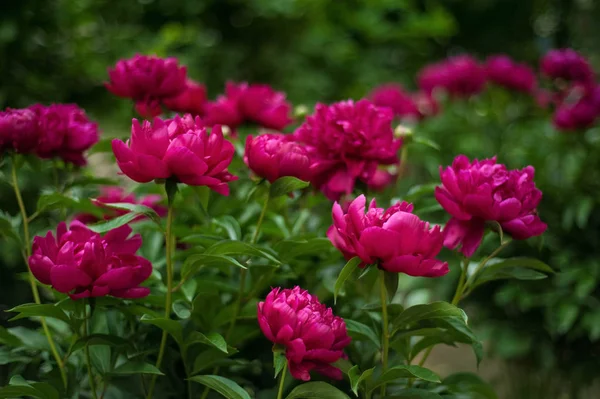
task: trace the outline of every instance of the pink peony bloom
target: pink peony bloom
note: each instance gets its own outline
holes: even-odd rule
[[[37,114],[38,121],[39,137],[35,150],[38,156],[45,158],[59,157],[68,162],[81,166],[87,163],[83,153],[94,145],[99,139],[99,134],[97,124],[89,120],[83,109],[73,104],[54,104],[47,106],[37,104],[28,107]]]
[[[22,153],[33,151],[37,144],[39,135],[38,124],[38,119],[36,113],[29,109],[13,109],[7,108],[4,112],[0,112],[0,153],[6,150],[13,150]]]
[[[450,95],[458,97],[467,97],[477,94],[481,92],[486,82],[486,73],[484,68],[475,59],[468,55],[460,55],[435,64],[428,65],[421,70],[418,75],[418,83],[420,88],[427,93],[431,93],[438,88],[447,91]]]
[[[153,209],[159,216],[163,217],[167,214],[167,209],[159,204],[163,198],[159,195],[154,194],[144,196],[137,198],[133,193],[127,194],[122,187],[114,186],[116,187],[105,187],[101,188],[101,194],[93,202],[99,207],[103,207],[103,204],[116,203],[126,203],[143,205]],[[101,220],[92,214],[77,214],[74,219],[86,224],[94,223]],[[122,215],[129,213],[127,210],[115,209],[110,209],[109,213],[104,215],[104,220],[109,220]],[[138,218],[134,219],[134,221],[143,219],[145,217],[141,216]]]
[[[594,81],[594,72],[587,60],[573,49],[554,49],[545,54],[541,61],[541,69],[543,74],[554,79],[564,79],[564,80],[588,84]]]
[[[221,126],[217,125],[211,129],[194,127],[180,134],[175,134],[180,128],[177,121],[166,121],[156,118],[153,123],[146,121],[141,125],[137,119],[133,119],[131,139],[126,142],[116,139],[112,141],[112,147],[119,166],[122,172],[136,182],[144,183],[157,179],[164,179],[173,178],[182,183],[195,186],[206,186],[219,193],[225,195],[229,194],[228,182],[238,179],[228,172],[227,168],[231,162],[235,151],[233,144],[223,138]]]
[[[234,129],[243,123],[247,121],[269,129],[281,130],[292,122],[290,115],[292,108],[287,101],[284,93],[275,91],[269,85],[227,82],[224,96],[219,97],[217,101],[207,104],[206,109],[207,124],[222,124]]]
[[[497,84],[513,90],[529,93],[533,92],[536,86],[536,78],[533,69],[526,65],[514,62],[511,58],[505,55],[496,55],[488,57],[485,67],[488,79]]]
[[[205,86],[203,85],[188,79],[186,83],[185,89],[182,93],[175,97],[170,98],[166,98],[163,102],[166,108],[172,111],[182,113],[188,113],[196,116],[200,116],[204,114],[204,110],[207,99],[207,94]]]
[[[244,157],[244,161],[255,174],[266,179],[271,183],[283,176],[292,176],[305,181],[310,181],[310,159],[306,149],[301,145],[289,139],[289,137],[281,134],[263,134],[256,137],[251,136],[247,136]]]
[[[553,122],[555,127],[560,130],[571,130],[586,129],[592,127],[600,114],[600,85],[596,86],[588,85],[576,85],[569,89],[560,101],[554,115]]]
[[[403,273],[413,276],[436,277],[442,276],[449,272],[448,264],[435,258],[442,248],[444,237],[439,226],[430,228],[429,223],[420,220],[418,216],[412,214],[413,205],[405,202],[399,202],[388,209],[378,208],[374,198],[365,213],[366,198],[362,194],[350,203],[347,212],[343,211],[341,206],[336,202],[333,207],[333,224],[326,233],[332,243],[344,256],[348,260],[356,256],[360,257],[362,261],[360,267],[376,264],[381,268],[389,272]]]
[[[179,65],[176,58],[164,58],[136,54],[133,58],[118,61],[114,68],[108,70],[109,80],[105,85],[110,92],[120,97],[129,98],[137,102],[155,100],[161,101],[167,98],[178,96],[186,89],[186,68]]]
[[[142,244],[140,234],[128,238],[132,230],[126,225],[110,231],[103,236],[90,230],[80,222],[73,221],[68,229],[66,223],[62,222],[58,225],[56,237],[49,231],[45,237],[38,236],[34,237],[32,254],[28,260],[32,273],[41,283],[50,285],[59,292],[67,294],[73,299],[104,296],[109,295],[122,298],[140,298],[149,295],[150,289],[138,286],[152,274],[152,265],[148,260],[135,254]]]
[[[397,117],[415,119],[421,119],[423,116],[417,104],[410,94],[405,92],[401,86],[397,84],[385,84],[374,89],[369,96],[374,104],[381,107],[387,107],[391,109]]]
[[[357,179],[366,183],[370,181],[380,165],[392,165],[398,163],[398,150],[401,145],[401,140],[394,138],[392,127],[393,112],[389,109],[376,106],[368,100],[364,99],[357,102],[350,100],[329,105],[317,104],[313,115],[307,117],[305,122],[295,131],[294,136],[297,141],[305,144],[313,163],[311,167],[313,174],[311,183],[332,200],[338,200],[345,194],[352,193]]]
[[[460,251],[467,257],[472,256],[480,244],[484,234],[486,221],[497,221],[505,232],[511,234],[514,239],[521,240],[542,234],[548,226],[540,220],[536,209],[542,197],[542,192],[536,188],[534,181],[534,168],[529,166],[521,170],[508,170],[505,165],[496,163],[496,158],[470,161],[465,155],[458,155],[449,168],[440,168],[441,186],[436,188],[435,198],[452,217],[444,229],[444,246],[453,249],[461,245]]]
[[[266,337],[274,343],[284,347],[291,375],[296,379],[307,381],[311,378],[309,372],[313,370],[329,378],[341,380],[343,376],[342,371],[331,364],[344,357],[343,349],[352,341],[347,332],[345,322],[341,317],[334,316],[332,310],[319,302],[317,297],[297,286],[292,289],[285,289],[275,288],[269,293],[264,302],[258,302],[257,309],[259,326]]]

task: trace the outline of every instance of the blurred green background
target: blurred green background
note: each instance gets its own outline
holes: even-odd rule
[[[105,90],[106,69],[121,58],[132,56],[135,52],[179,57],[193,79],[206,83],[211,99],[221,92],[227,79],[269,83],[286,94],[295,105],[362,97],[375,85],[395,80],[414,90],[414,74],[424,65],[464,51],[483,59],[489,54],[505,53],[534,67],[549,48],[572,47],[586,55],[596,67],[600,64],[600,5],[595,0],[451,0],[447,1],[387,0],[136,0],[21,0],[0,3],[0,108],[26,106],[34,102],[74,102],[85,108],[107,134],[120,135],[127,131],[132,112],[130,101],[115,98]],[[495,379],[502,398],[589,398],[600,369],[600,273],[598,244],[600,228],[600,131],[596,128],[572,134],[561,134],[552,129],[550,113],[535,108],[532,99],[493,89],[476,98],[448,105],[443,114],[416,126],[415,132],[440,143],[441,153],[427,149],[411,150],[408,176],[402,186],[404,195],[414,183],[438,182],[437,167],[449,163],[461,151],[471,157],[487,157],[496,154],[513,169],[532,164],[537,168],[537,185],[545,192],[540,211],[550,228],[543,238],[514,247],[512,254],[540,257],[562,273],[547,281],[496,283],[471,297],[467,304],[471,319],[500,363],[483,363],[483,372]],[[0,303],[4,306],[24,302],[28,292],[16,290],[14,269],[0,266]],[[0,187],[3,208],[15,208],[7,184]],[[1,241],[3,264],[19,264],[19,256],[9,253]],[[447,216],[439,211],[425,217],[442,223]],[[455,282],[448,278],[440,292],[451,292]],[[431,198],[417,205],[434,205]],[[35,179],[29,182],[35,194]]]

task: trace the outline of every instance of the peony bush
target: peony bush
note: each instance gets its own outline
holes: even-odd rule
[[[492,389],[482,378],[464,372],[441,375],[428,358],[436,345],[470,345],[476,365],[487,355],[467,313],[460,306],[478,287],[501,279],[536,280],[556,273],[553,267],[528,256],[502,257],[514,241],[533,241],[549,228],[539,207],[544,201],[533,166],[482,153],[450,154],[453,160],[427,176],[418,167],[422,151],[445,151],[422,127],[449,111],[453,103],[474,101],[488,89],[528,96],[555,128],[547,140],[561,140],[561,134],[593,125],[600,114],[600,98],[593,71],[584,57],[568,49],[552,51],[541,60],[544,88],[531,68],[500,54],[483,63],[466,54],[424,67],[416,79],[420,89],[413,94],[393,82],[374,89],[366,98],[317,105],[306,115],[295,113],[285,94],[265,84],[226,82],[225,93],[210,101],[203,85],[188,78],[186,68],[173,58],[139,55],[109,67],[106,88],[116,96],[129,99],[141,119],[133,118],[130,137],[106,137],[78,106],[67,104],[37,105],[0,112],[0,148],[5,171],[19,210],[4,209],[0,216],[3,243],[17,249],[33,300],[10,309],[12,326],[0,328],[1,360],[10,366],[8,384],[0,389],[0,397],[69,398],[330,398],[433,398],[474,397]],[[403,292],[416,281],[445,280],[452,290],[418,302]],[[43,182],[33,210],[20,182],[25,174],[50,172],[54,177]],[[107,152],[114,175],[109,179],[93,175],[95,170],[86,166],[89,152]]]

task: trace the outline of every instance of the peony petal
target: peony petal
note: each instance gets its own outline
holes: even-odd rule
[[[53,288],[62,293],[67,293],[79,287],[87,287],[93,282],[90,276],[80,269],[74,266],[68,265],[55,265],[51,271],[51,280]]]

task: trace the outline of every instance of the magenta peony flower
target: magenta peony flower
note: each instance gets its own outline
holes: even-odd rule
[[[442,248],[444,238],[439,226],[430,228],[429,223],[420,220],[418,216],[412,214],[413,205],[405,202],[399,202],[388,209],[378,208],[373,198],[365,214],[366,197],[362,195],[351,202],[346,213],[336,201],[333,207],[333,224],[328,230],[327,235],[332,243],[344,256],[348,260],[356,256],[360,257],[362,261],[360,268],[372,264],[376,264],[381,268],[389,272],[403,273],[413,276],[436,277],[442,276],[449,272],[448,264],[435,258]]]
[[[423,116],[413,98],[407,93],[403,89],[400,85],[391,83],[393,84],[385,84],[374,89],[369,96],[374,104],[381,107],[387,107],[391,109],[396,116],[420,120]]]
[[[197,127],[201,124],[199,119],[186,131],[183,123],[189,123],[191,117],[185,117],[183,122],[181,119],[163,121],[159,118],[154,119],[154,123],[145,120],[141,126],[137,119],[133,119],[131,139],[126,142],[116,139],[112,141],[112,147],[119,166],[122,172],[136,182],[144,183],[157,179],[174,178],[185,184],[196,186],[206,186],[219,193],[225,195],[229,194],[228,182],[238,179],[226,170],[232,160],[235,151],[233,145],[223,137],[221,126],[217,125],[210,129]]]
[[[319,302],[317,297],[297,286],[292,289],[285,289],[275,288],[269,293],[264,302],[259,302],[257,306],[259,325],[263,333],[270,341],[285,348],[285,355],[287,359],[290,372],[294,378],[305,381],[311,380],[309,372],[313,370],[330,378],[342,380],[342,371],[331,364],[344,357],[343,349],[352,341],[347,332],[345,323],[342,318],[333,315],[332,309]]]
[[[244,161],[255,174],[266,179],[271,183],[283,176],[292,176],[305,181],[310,181],[310,159],[306,150],[302,145],[290,140],[290,136],[286,136],[281,134],[263,134],[256,137],[248,136],[246,141]]]
[[[589,85],[575,85],[569,89],[560,101],[554,115],[553,122],[555,127],[560,130],[574,130],[590,128],[594,125],[600,113],[600,85],[595,86]]]
[[[219,97],[217,101],[207,104],[206,111],[207,124],[222,124],[234,129],[246,121],[254,123],[269,129],[280,130],[284,128],[292,122],[290,115],[292,107],[287,101],[284,93],[275,91],[269,85],[227,82],[224,96]]]
[[[138,198],[132,193],[127,194],[122,187],[114,186],[116,187],[102,187],[100,195],[94,201],[95,205],[103,208],[103,204],[114,203],[126,203],[143,205],[153,209],[159,216],[163,217],[167,214],[167,209],[159,204],[163,198],[159,195],[154,194],[143,196]],[[92,214],[77,214],[74,219],[86,224],[94,223],[101,220]],[[115,209],[110,209],[109,213],[104,215],[104,220],[109,220],[122,215],[129,213],[127,210]],[[133,220],[135,221],[143,219],[145,217],[141,216]]]
[[[526,65],[514,62],[511,58],[505,55],[496,55],[488,57],[485,66],[488,80],[512,90],[520,91],[528,93],[532,93],[536,86],[536,78],[533,69]]]
[[[145,116],[156,116],[156,105],[165,99],[178,96],[186,90],[186,68],[179,65],[176,58],[161,58],[154,56],[148,56],[136,54],[132,58],[118,61],[115,67],[108,70],[109,80],[105,85],[110,92],[120,97],[129,98],[135,101],[137,110],[153,110],[150,114],[146,113]]]
[[[505,165],[496,163],[496,158],[470,161],[465,155],[458,155],[450,167],[440,169],[442,186],[436,188],[435,198],[452,217],[444,229],[444,246],[453,249],[461,245],[460,251],[467,257],[471,257],[480,244],[484,234],[486,221],[497,221],[505,232],[511,234],[514,239],[522,240],[542,234],[548,226],[540,220],[536,209],[542,197],[542,192],[536,188],[534,181],[534,168],[529,166],[521,170],[508,170]]]
[[[386,170],[378,169],[366,182],[368,189],[374,191],[380,192],[395,182],[397,178],[397,175],[390,172]]]
[[[187,113],[197,116],[204,114],[204,110],[207,99],[206,87],[203,85],[188,79],[186,83],[185,89],[182,93],[175,97],[170,98],[166,98],[163,100],[165,107],[174,112]]]
[[[394,138],[392,127],[393,112],[389,109],[376,106],[368,100],[364,99],[357,102],[350,100],[329,105],[317,104],[313,115],[307,117],[305,122],[295,131],[294,136],[297,141],[305,144],[313,163],[311,167],[313,174],[311,183],[332,200],[338,200],[341,196],[352,192],[357,179],[366,183],[370,181],[380,165],[392,165],[398,163],[398,150],[401,145],[401,140]]]
[[[421,70],[418,75],[418,83],[420,88],[427,93],[432,93],[435,89],[439,88],[447,91],[450,95],[458,97],[466,97],[477,94],[481,92],[486,82],[486,73],[484,68],[475,59],[468,55],[460,55],[435,64],[428,65]]]
[[[549,51],[541,60],[541,66],[542,73],[551,78],[556,79],[561,79],[587,84],[594,82],[594,72],[587,60],[573,49],[555,49]]]
[[[32,254],[29,259],[30,270],[41,283],[50,285],[59,292],[67,294],[73,299],[104,296],[109,295],[122,298],[140,298],[149,295],[150,289],[138,286],[152,274],[152,265],[148,260],[135,254],[143,242],[139,234],[128,238],[132,230],[127,224],[111,231],[103,236],[90,230],[80,222],[74,220],[68,230],[66,223],[62,222],[58,225],[56,239],[51,231],[44,237],[38,236],[34,237]]]
[[[39,137],[35,150],[38,156],[45,158],[59,157],[68,162],[81,166],[87,163],[83,153],[94,145],[99,139],[99,134],[97,124],[89,120],[83,109],[73,104],[52,104],[48,106],[36,104],[28,107],[37,114],[38,121]]]
[[[0,114],[0,153],[6,150],[13,150],[22,153],[26,153],[34,150],[38,142],[39,133],[38,126],[38,119],[36,113],[29,109],[12,109],[8,108]]]

